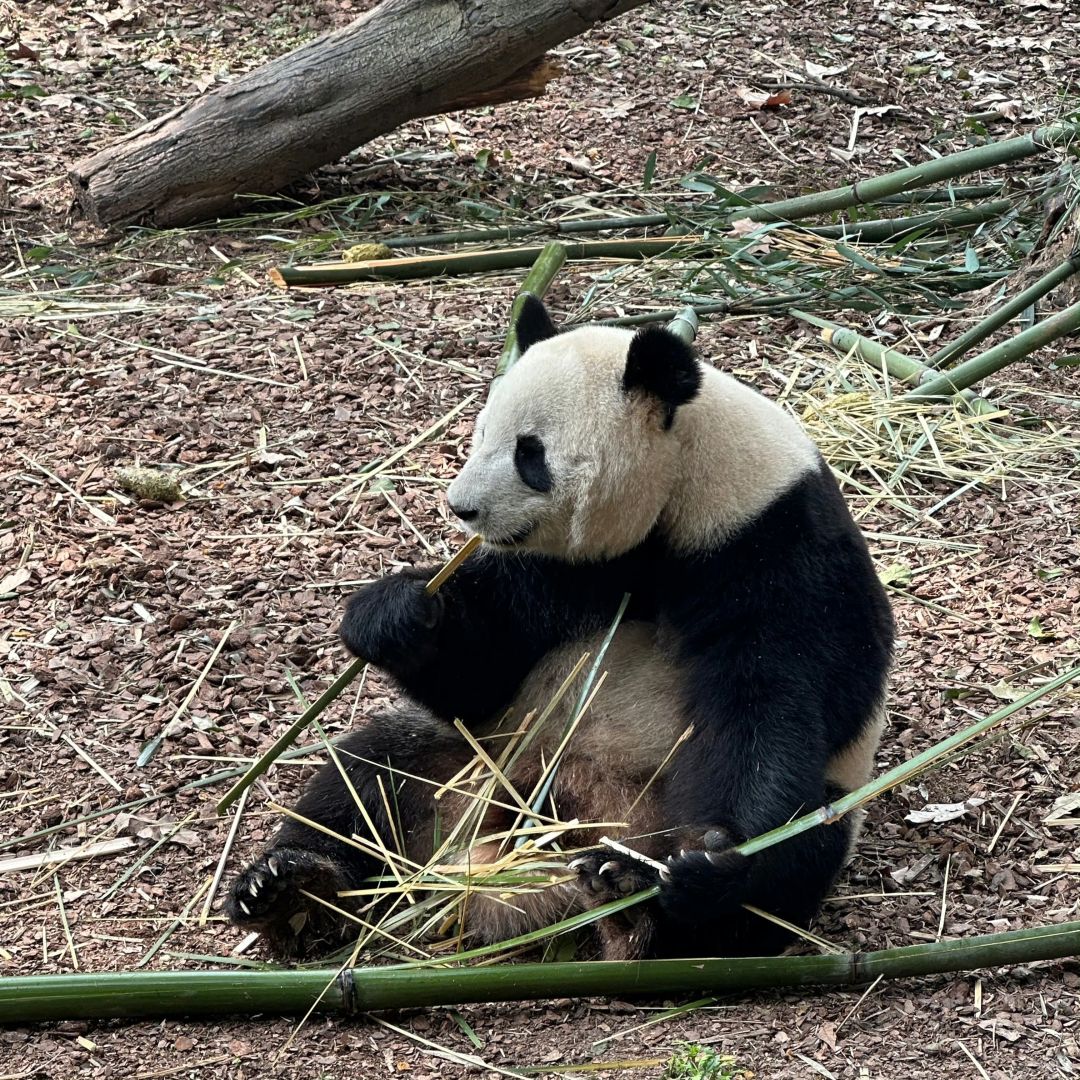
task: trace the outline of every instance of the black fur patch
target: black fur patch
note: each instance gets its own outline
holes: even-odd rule
[[[532,345],[555,336],[559,333],[543,302],[533,294],[527,293],[515,324],[515,332],[518,346],[522,354]]]
[[[692,348],[679,338],[662,327],[647,327],[637,333],[630,344],[622,385],[625,392],[641,390],[657,398],[666,408],[666,427],[670,427],[678,407],[692,400],[699,392],[701,381],[701,370]]]
[[[517,439],[514,462],[519,475],[525,484],[537,492],[546,493],[552,489],[554,481],[547,464],[544,443],[535,435],[524,435]]]

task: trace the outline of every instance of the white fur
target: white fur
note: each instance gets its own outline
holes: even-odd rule
[[[672,428],[664,429],[665,408],[645,393],[624,393],[622,379],[632,332],[616,328],[587,326],[552,337],[533,346],[499,383],[478,419],[472,454],[447,493],[451,504],[480,512],[471,525],[493,546],[513,546],[508,540],[529,527],[532,532],[516,546],[575,561],[611,558],[641,543],[658,522],[672,545],[684,550],[709,548],[757,515],[802,475],[819,466],[818,452],[793,418],[756,392],[705,364],[699,396],[677,410]],[[543,442],[555,486],[550,493],[537,493],[522,481],[513,464],[517,438],[533,434]]]

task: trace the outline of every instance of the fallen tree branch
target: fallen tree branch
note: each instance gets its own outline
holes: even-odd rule
[[[76,163],[68,173],[80,206],[90,220],[106,225],[142,218],[159,227],[172,227],[229,213],[238,194],[273,192],[411,119],[538,95],[558,70],[543,58],[546,50],[640,4],[646,0],[532,0],[528,5],[508,0],[461,3],[456,0],[385,0],[360,18],[140,126],[122,140]]]

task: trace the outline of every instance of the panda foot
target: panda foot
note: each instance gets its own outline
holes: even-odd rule
[[[628,896],[657,884],[661,874],[650,865],[618,854],[608,849],[597,849],[575,857],[568,865],[568,869],[577,872],[579,889],[585,894],[592,907]]]
[[[297,848],[278,847],[268,851],[247,866],[235,880],[225,904],[226,913],[232,922],[244,928],[261,931],[277,953],[289,956],[306,954],[321,945],[333,945],[345,936],[347,920],[314,897],[319,897],[338,905],[337,892],[349,887],[341,865],[329,857]]]

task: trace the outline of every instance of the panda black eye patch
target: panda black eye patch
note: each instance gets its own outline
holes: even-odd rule
[[[553,479],[547,465],[543,442],[536,436],[532,435],[518,436],[514,459],[516,470],[525,484],[538,492],[549,492],[553,486]]]

